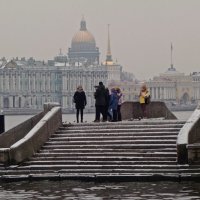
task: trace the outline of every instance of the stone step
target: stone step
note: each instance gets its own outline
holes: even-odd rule
[[[61,145],[45,144],[47,145],[43,146],[43,149],[72,149],[70,148],[77,149],[90,149],[88,148],[97,149],[101,148],[106,149],[112,149],[114,151],[116,149],[151,149],[159,149],[172,148],[176,148],[176,144],[141,144],[98,144],[95,145],[91,144],[86,144],[78,145],[74,144],[68,145],[70,144],[65,145]]]
[[[60,164],[55,165],[57,164],[50,165],[52,164],[46,165],[48,164],[42,165],[32,164],[34,165],[22,166],[18,167],[17,171],[18,170],[21,169],[40,170],[44,170],[42,169],[49,170],[61,170],[65,169],[69,170],[76,169],[80,171],[84,169],[85,171],[90,170],[95,170],[102,169],[100,170],[112,169],[113,171],[118,170],[127,170],[144,169],[177,169],[177,165],[176,164],[172,165],[158,165],[154,164],[140,165],[119,165],[115,164],[109,165],[104,165],[98,164],[94,165],[76,164],[78,165],[72,164],[70,165]]]
[[[179,128],[179,129],[183,127],[183,124],[152,124],[146,125],[144,126],[143,124],[139,124],[133,125],[135,124],[130,124],[126,125],[128,124],[122,125],[124,124],[116,125],[111,125],[113,126],[105,124],[104,126],[84,126],[84,129],[88,130],[91,129],[96,129],[96,130],[104,128],[102,129],[134,129],[145,128],[143,127],[148,128],[161,128],[159,129],[168,128]],[[82,126],[77,126],[73,125],[75,126],[63,127],[58,128],[61,130],[81,130]]]
[[[142,153],[160,153],[164,152],[169,153],[176,153],[176,147],[170,148],[169,149],[167,145],[165,148],[153,148],[153,146],[150,150],[150,148],[141,149],[143,148],[120,148],[122,149],[116,148],[115,149],[109,148],[104,149],[102,148],[82,148],[69,148],[65,149],[57,148],[52,148],[44,146],[43,146],[40,152],[47,153],[51,153],[49,152],[56,153],[77,153],[75,152],[84,153],[91,153],[95,152],[108,153],[116,153],[120,152],[127,153],[135,153],[133,152]]]
[[[115,128],[117,129],[109,129],[105,128],[97,129],[90,129],[85,130],[83,129],[75,130],[71,130],[65,129],[67,130],[60,130],[55,132],[58,133],[113,133],[120,132],[118,133],[123,132],[167,132],[165,131],[170,132],[175,132],[180,131],[180,128],[169,128],[171,127],[167,128],[139,128],[123,129]]]
[[[153,157],[154,156],[148,157],[139,157],[139,155],[137,156],[132,157],[122,156],[87,156],[89,155],[83,156],[71,156],[67,155],[63,156],[55,155],[57,156],[43,155],[39,155],[41,156],[36,156],[31,158],[30,160],[33,161],[41,161],[39,160],[46,161],[64,161],[62,160],[69,161],[106,161],[176,161],[176,157],[175,156],[173,157]]]
[[[79,127],[96,126],[105,126],[105,125],[109,126],[113,126],[130,125],[149,125],[166,124],[170,125],[175,124],[179,124],[183,125],[187,122],[186,121],[180,120],[161,120],[151,119],[147,119],[149,120],[135,121],[126,121],[116,122],[94,123],[93,122],[89,123],[79,123],[81,124],[73,123],[63,123],[63,126],[61,127],[70,127],[74,126]]]
[[[111,136],[115,137],[122,136],[177,136],[179,132],[180,131],[163,132],[134,132],[128,131],[130,132],[112,132],[106,133],[108,132],[102,133],[95,133],[97,132],[90,133],[84,132],[86,133],[79,133],[61,132],[57,132],[51,136],[51,138],[58,137],[84,137],[91,136],[89,137],[97,136],[95,137]]]
[[[84,136],[86,137],[78,136],[80,137],[75,136],[67,137],[69,136],[62,137],[58,137],[56,134],[55,136],[49,139],[49,141],[75,141],[96,140],[128,140],[132,139],[137,140],[161,140],[159,139],[168,140],[174,140],[174,142],[177,138],[177,136],[175,135],[171,136],[173,135],[167,136],[163,135],[155,136],[133,136],[135,135],[129,136],[124,136],[118,135],[117,137],[111,136],[95,136],[97,135],[89,136]]]
[[[140,160],[138,161],[118,161],[114,160],[110,161],[105,160],[97,161],[86,160],[82,160],[76,159],[78,160],[50,160],[28,161],[23,164],[23,166],[30,165],[53,165],[51,166],[58,165],[62,165],[69,166],[67,165],[73,166],[78,165],[76,166],[82,165],[92,167],[92,166],[96,167],[98,165],[104,166],[104,167],[113,165],[117,165],[117,167],[124,166],[128,166],[132,167],[136,165],[159,165],[164,166],[162,165],[167,165],[172,166],[170,165],[175,165],[178,163],[175,161],[165,161],[167,160],[161,161],[149,161],[151,160],[145,161]]]
[[[47,145],[61,145],[59,146],[68,145],[94,145],[92,146],[101,145],[110,145],[115,144],[113,145],[122,144],[120,145],[124,144],[127,145],[132,144],[130,145],[137,144],[160,144],[158,145],[165,144],[176,144],[176,140],[157,140],[141,140],[137,139],[121,140],[117,140],[117,137],[116,140],[90,140],[84,141],[86,140],[80,141],[75,141],[71,140],[63,141],[49,141],[44,144]]]
[[[58,152],[54,153],[50,152],[40,151],[40,153],[36,153],[34,157],[31,158],[38,158],[42,157],[48,159],[48,157],[57,158],[61,157],[66,158],[73,158],[87,157],[88,159],[91,158],[95,157],[102,158],[100,157],[113,158],[126,158],[130,157],[137,158],[152,158],[159,159],[167,157],[168,158],[176,158],[177,153],[175,152],[150,152],[144,153],[138,152],[110,152],[98,152],[100,153],[94,152],[82,152],[84,153],[78,152],[73,152],[75,151],[69,152]]]
[[[53,175],[60,175],[64,174],[73,175],[77,177],[77,178],[83,175],[84,176],[88,176],[88,175],[92,176],[99,175],[108,175],[106,176],[113,175],[135,175],[139,173],[142,174],[149,174],[154,175],[152,174],[167,173],[177,173],[178,175],[179,171],[176,169],[136,169],[132,170],[126,169],[114,169],[116,170],[110,169],[86,169],[82,170],[74,169],[60,170],[42,169],[44,170],[36,169],[19,169],[17,170],[5,170],[0,172],[0,176],[6,176],[8,177],[14,175],[19,178],[19,176],[29,175],[31,176],[35,174],[39,175],[40,174],[45,174],[49,177],[51,177],[50,174]]]
[[[140,173],[142,177],[142,174],[151,174],[151,175],[155,174],[159,174],[176,173],[180,176],[186,174],[186,175],[199,174],[199,171],[200,169],[187,169],[181,170],[173,168],[171,169],[160,168],[152,169],[66,169],[57,170],[47,169],[37,169],[23,168],[18,168],[18,170],[14,169],[4,170],[0,171],[0,176],[8,174],[11,175],[23,175],[27,174],[31,175],[36,174],[46,174],[44,173],[53,174],[73,174],[78,177],[82,175],[93,175],[93,176],[98,174],[110,175],[135,175],[139,173]]]

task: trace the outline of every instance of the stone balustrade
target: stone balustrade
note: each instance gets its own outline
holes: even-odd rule
[[[187,163],[191,164],[196,162],[200,162],[200,104],[191,116],[187,121],[181,130],[180,130],[177,141],[177,153],[178,163],[181,164],[187,164]]]
[[[17,126],[12,129],[7,131],[0,135],[0,162],[6,163],[8,164],[19,163],[27,159],[37,152],[43,144],[47,141],[51,134],[55,132],[62,124],[62,114],[61,109],[58,103],[45,103],[44,106],[44,111]]]
[[[168,109],[164,102],[156,101],[154,101],[147,105],[147,114],[148,118],[156,118],[173,119],[177,119],[175,115]],[[122,118],[123,120],[128,119],[137,119],[142,116],[142,112],[141,107],[139,102],[124,102],[121,107]]]

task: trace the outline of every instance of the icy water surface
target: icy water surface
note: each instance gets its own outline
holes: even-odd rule
[[[105,200],[109,199],[120,200],[171,200],[200,200],[200,183],[184,182],[180,183],[174,182],[139,182],[105,183],[86,182],[72,181],[41,181],[39,182],[28,182],[6,183],[2,183],[0,187],[0,199],[5,199],[9,200],[16,199],[22,200],[26,199],[29,200],[33,199],[37,200],[42,199],[69,200]]]

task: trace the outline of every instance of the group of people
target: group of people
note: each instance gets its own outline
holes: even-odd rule
[[[109,89],[104,86],[103,82],[99,82],[99,85],[94,87],[96,90],[94,94],[95,102],[95,106],[96,110],[95,114],[95,118],[94,122],[100,122],[100,118],[102,114],[102,122],[110,121],[114,122],[121,121],[122,119],[121,112],[122,98],[123,96],[121,91],[120,88],[112,88],[110,92]],[[85,93],[82,87],[83,86],[79,86],[78,85],[77,90],[74,94],[73,99],[74,104],[75,102],[76,112],[76,119],[78,124],[79,122],[79,113],[80,115],[80,122],[83,122],[83,111],[87,103],[87,101]],[[142,85],[140,92],[139,99],[139,100],[141,107],[142,113],[142,117],[140,118],[146,118],[147,116],[146,106],[148,103],[150,96],[150,94],[148,90],[146,85]]]
[[[102,113],[102,120],[103,122],[108,121],[112,121],[114,122],[123,120],[121,118],[121,110],[120,110],[122,102],[122,94],[120,90],[120,88],[112,88],[110,92],[109,89],[104,86],[102,82],[101,83],[100,81],[98,86],[95,86],[96,90],[94,94],[95,101],[95,105],[96,111],[95,118],[94,122],[100,122],[100,116]]]

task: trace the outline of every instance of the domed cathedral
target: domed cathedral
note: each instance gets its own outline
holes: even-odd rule
[[[96,45],[95,39],[93,35],[87,30],[85,18],[83,17],[80,24],[80,30],[73,36],[71,44],[71,48],[68,49],[68,57],[70,62],[75,62],[80,60],[85,59],[88,64],[91,64],[95,63],[99,64],[99,58],[100,52],[99,54],[99,49]]]

